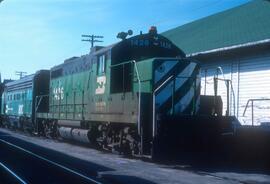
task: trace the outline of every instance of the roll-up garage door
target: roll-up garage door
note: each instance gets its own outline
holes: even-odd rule
[[[238,112],[239,116],[238,117],[242,124],[247,125],[252,125],[252,107],[250,102],[248,106],[245,114],[243,117],[244,110],[249,99],[270,99],[270,56],[267,57],[253,58],[241,60],[239,64],[239,97],[238,101],[239,105]],[[260,101],[254,101],[253,103],[254,125],[258,125],[263,122],[270,122],[270,101],[266,100],[262,100]]]

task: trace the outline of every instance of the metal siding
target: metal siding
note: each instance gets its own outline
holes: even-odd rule
[[[240,70],[239,96],[239,118],[242,124],[246,124],[250,125],[252,123],[251,108],[251,103],[248,107],[246,113],[244,117],[243,116],[244,109],[248,100],[253,98],[254,99],[270,98],[270,85],[269,81],[270,77],[270,56],[266,57],[260,57],[247,59],[240,62],[239,70]],[[254,102],[254,125],[258,125],[262,122],[270,121],[270,101],[263,101],[261,102]]]
[[[243,117],[243,113],[248,99],[254,98],[259,99],[266,98],[270,98],[270,85],[269,81],[270,77],[270,55],[259,56],[250,58],[230,60],[225,60],[223,61],[203,63],[201,73],[201,95],[214,95],[214,81],[213,79],[216,72],[217,67],[222,67],[224,73],[225,79],[231,79],[234,93],[235,99],[233,97],[233,93],[230,89],[230,110],[232,116],[234,113],[234,105],[235,107],[235,115],[243,125],[252,125],[251,110],[251,105],[248,106],[247,111],[245,117]],[[270,101],[266,101],[264,102],[254,102],[254,124],[258,125],[262,122],[270,122]],[[223,114],[225,115],[227,109],[226,104],[226,86],[221,80],[218,85],[218,95],[222,96],[223,106]],[[205,70],[207,70],[206,79],[205,76]],[[219,78],[223,76],[219,74]],[[205,78],[206,80],[206,87],[205,84]]]

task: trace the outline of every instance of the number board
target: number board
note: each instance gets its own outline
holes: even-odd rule
[[[134,47],[158,47],[168,49],[172,49],[172,44],[166,40],[163,39],[157,36],[155,37],[150,38],[140,37],[135,37],[134,39],[130,39],[130,45]]]

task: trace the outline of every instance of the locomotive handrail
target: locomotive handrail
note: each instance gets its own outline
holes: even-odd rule
[[[135,71],[136,71],[136,75],[138,82],[139,88],[138,86],[139,95],[138,99],[139,97],[138,102],[138,132],[140,136],[141,133],[141,120],[140,122],[141,118],[140,119],[141,115],[141,112],[140,114],[141,110],[141,82],[138,70],[137,64],[135,60],[131,61],[134,63]]]
[[[138,91],[139,95],[138,100],[138,133],[140,136],[141,140],[141,144],[140,153],[143,154],[143,132],[141,130],[142,126],[141,128],[141,81],[138,69],[137,64],[135,60],[133,60],[134,66],[136,72],[136,76],[138,81]]]
[[[256,101],[270,101],[270,99],[266,98],[262,98],[260,99],[248,99],[248,101],[247,102],[242,116],[245,116],[246,111],[249,104],[251,101],[251,109],[252,113],[251,111],[252,121],[252,126],[254,126],[254,109],[253,102]]]
[[[156,112],[155,103],[155,96],[156,92],[166,84],[171,81],[171,80],[173,77],[176,78],[190,78],[192,77],[188,77],[176,76],[172,75],[169,77],[161,84],[154,90],[153,95],[153,115],[152,113],[153,118],[152,125],[153,123],[152,127],[153,125],[152,130],[153,131],[152,134],[154,138],[156,134],[156,119],[155,112],[156,114],[155,110]],[[196,89],[196,84],[195,86],[195,91]],[[196,76],[195,78],[197,78]],[[172,98],[174,98],[173,96]]]
[[[197,92],[196,81],[198,79],[202,79],[200,77],[194,76],[196,77],[191,77],[179,76],[175,76],[175,80],[176,78],[185,79],[194,79],[194,83],[193,81],[194,87],[193,86],[194,90],[194,94],[198,93]],[[194,97],[193,99],[193,111],[192,109],[193,113],[194,114],[195,114],[197,110],[197,108],[195,104],[195,100],[196,101]],[[173,112],[174,114],[174,111]]]
[[[169,77],[161,84],[153,91],[153,109],[152,113],[153,112],[152,116],[153,116],[152,126],[152,130],[153,138],[155,137],[156,133],[156,117],[155,112],[156,114],[155,109],[155,95],[157,91],[171,80],[171,77],[172,79],[174,75],[172,75]]]
[[[36,129],[38,135],[39,133],[37,119],[37,111],[40,104],[44,96],[45,97],[49,97],[49,95],[38,95],[34,98],[36,98],[35,101],[35,111],[34,122],[36,126],[37,130]],[[38,97],[39,99],[38,104],[37,101]]]
[[[140,116],[141,106],[141,82],[139,72],[137,65],[136,60],[132,60],[132,61],[123,62],[118,64],[112,65],[111,64],[110,68],[121,66],[132,63],[134,64],[134,68],[135,68],[136,75],[138,82],[138,91],[139,95],[138,100],[138,133],[140,136],[141,132],[141,123],[140,118],[141,120]]]
[[[227,109],[226,114],[227,116],[230,115],[230,105],[229,103],[230,99],[229,95],[230,91],[230,87],[231,87],[231,91],[233,96],[233,115],[235,115],[235,108],[236,110],[235,103],[235,94],[233,86],[232,81],[231,79],[226,79],[224,73],[222,69],[223,68],[219,66],[218,68],[217,66],[216,73],[214,75],[214,90],[215,96],[217,96],[218,88],[218,81],[221,80],[219,81],[224,81],[225,83],[226,88],[227,92],[226,91],[227,95]],[[219,78],[218,76],[219,72],[222,74],[223,78]]]
[[[138,82],[138,113],[137,117],[138,121],[138,134],[140,135],[141,141],[142,143],[143,139],[143,136],[141,130],[141,81],[138,68],[137,65],[136,60],[131,60],[133,61],[129,61],[113,65],[110,66],[110,68],[117,67],[117,66],[121,66],[132,63],[134,64],[134,68],[135,68],[136,75]],[[143,149],[143,144],[141,144],[141,153]]]
[[[37,97],[36,95],[36,100],[39,98],[39,100],[38,104],[36,104],[35,108],[35,112],[37,112],[39,106],[44,96],[45,97],[49,97],[49,95],[38,95]],[[38,101],[36,101],[36,102],[37,102]]]
[[[110,68],[120,66],[131,63],[134,63],[134,61],[137,62],[134,60],[130,61],[120,63],[113,65],[110,66]]]

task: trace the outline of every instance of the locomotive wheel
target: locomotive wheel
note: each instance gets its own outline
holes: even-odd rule
[[[56,121],[48,121],[42,120],[42,121],[39,125],[39,132],[41,136],[44,136],[50,138],[57,138],[58,133],[57,129],[57,125]]]
[[[45,123],[44,129],[44,133],[45,137],[51,138],[50,134],[51,134],[50,130],[49,125],[48,123]]]
[[[139,153],[139,140],[135,129],[131,127],[117,124],[106,124],[104,125],[99,125],[98,130],[100,132],[99,136],[100,135],[97,139],[97,143],[104,149],[118,154],[129,155],[138,155]]]

